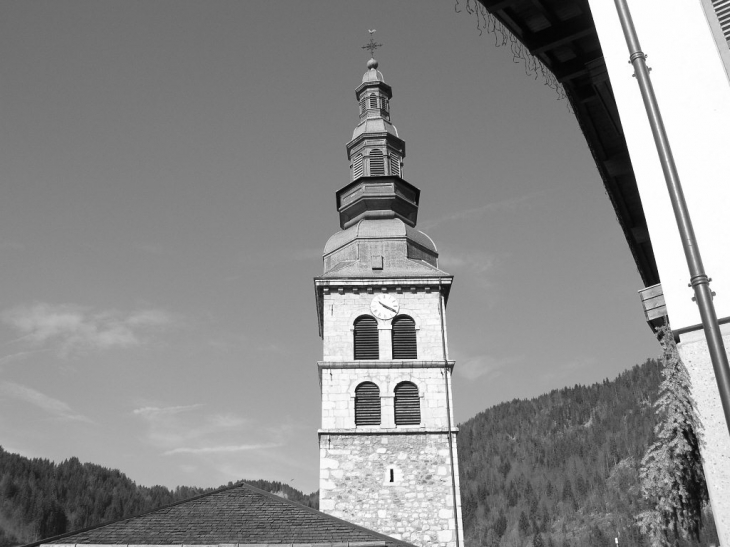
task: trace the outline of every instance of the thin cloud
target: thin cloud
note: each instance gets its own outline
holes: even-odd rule
[[[452,274],[464,274],[474,278],[481,287],[485,288],[491,286],[492,282],[490,276],[498,263],[497,255],[476,251],[466,253],[460,253],[446,252],[441,255],[439,259],[439,267],[447,271]]]
[[[184,447],[177,448],[164,452],[163,455],[188,454],[211,454],[232,453],[280,447],[283,444],[273,443],[266,443],[264,444],[227,445],[222,446],[202,447],[198,448]]]
[[[469,220],[473,220],[479,218],[488,213],[493,213],[498,211],[513,210],[547,194],[549,191],[535,191],[527,194],[523,196],[490,203],[479,207],[471,208],[458,212],[443,216],[433,220],[421,222],[421,227],[425,230],[429,230],[441,224],[452,221]]]
[[[29,387],[9,381],[4,381],[0,383],[0,393],[8,397],[33,405],[62,420],[94,423],[89,418],[72,410],[70,406],[64,402],[49,396]]]
[[[22,351],[12,354],[4,356],[0,359],[0,365],[6,364],[15,361],[21,360],[30,355],[50,351],[47,349],[42,349],[40,350],[36,350]]]
[[[211,413],[201,404],[174,406],[144,406],[133,410],[132,414],[143,420],[147,424],[146,439],[149,444],[159,449],[162,455],[181,458],[181,462],[190,465],[196,462],[205,461],[207,465],[226,466],[231,464],[231,458],[241,458],[243,453],[249,453],[248,459],[265,461],[270,458],[271,449],[278,449],[286,445],[291,436],[291,427],[286,424],[278,424],[273,428],[247,417],[231,413]]]
[[[73,305],[53,305],[45,303],[38,303],[5,310],[0,315],[0,320],[21,335],[17,341],[25,342],[34,345],[44,345],[54,348],[61,357],[67,357],[71,354],[120,348],[128,348],[143,345],[150,331],[171,325],[174,321],[171,315],[161,310],[147,309],[124,314],[114,310],[93,313],[89,308]]]
[[[146,406],[133,410],[132,414],[141,418],[147,423],[147,431],[146,436],[149,443],[160,448],[166,449],[166,453],[178,448],[182,445],[190,445],[213,446],[221,444],[218,440],[218,436],[230,436],[232,431],[240,430],[250,425],[252,420],[232,414],[212,414],[199,411],[206,405],[200,404],[160,407],[156,406]]]
[[[163,415],[172,415],[193,410],[205,406],[202,404],[192,404],[194,405],[189,405],[166,407],[154,407],[150,406],[137,408],[132,411],[133,414],[150,418]]]
[[[563,381],[564,378],[575,378],[576,374],[579,374],[584,371],[594,369],[598,361],[596,357],[592,356],[577,356],[570,360],[562,362],[546,369],[542,376],[545,381]]]
[[[521,357],[512,357],[500,359],[489,355],[481,355],[467,360],[456,368],[457,374],[471,381],[484,376],[490,378],[494,378],[499,376],[505,368],[519,361]]]

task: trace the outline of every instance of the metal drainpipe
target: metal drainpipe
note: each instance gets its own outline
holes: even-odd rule
[[[614,0],[630,54],[629,62],[633,65],[655,142],[671,201],[690,275],[690,285],[694,290],[719,391],[727,427],[730,433],[730,369],[715,310],[709,285],[710,280],[705,272],[700,252],[667,135],[646,64],[646,55],[642,52],[626,0]]]
[[[453,448],[452,430],[448,376],[448,363],[446,350],[445,331],[445,326],[443,308],[442,277],[439,277],[439,311],[441,327],[442,341],[442,346],[444,365],[445,395],[446,399],[448,432],[449,452],[451,468],[452,493],[455,527],[456,547],[460,547],[458,508],[457,504],[456,489],[455,470]]]

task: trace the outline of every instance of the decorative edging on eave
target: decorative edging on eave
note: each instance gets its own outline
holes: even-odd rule
[[[320,437],[324,435],[332,436],[385,435],[422,435],[426,434],[437,435],[449,435],[449,428],[443,428],[404,427],[400,428],[385,428],[362,426],[360,428],[344,429],[319,429],[318,434]],[[452,426],[451,433],[455,434],[459,432],[459,427]]]
[[[420,368],[424,369],[435,368],[440,369],[447,368],[452,371],[455,364],[454,360],[444,361],[411,361],[407,360],[397,361],[360,361],[318,361],[317,365],[320,371],[326,369],[415,369]]]
[[[388,277],[377,278],[373,277],[353,278],[314,278],[315,287],[342,286],[346,287],[369,286],[420,286],[450,286],[453,282],[453,275],[447,275],[441,276],[416,276]]]

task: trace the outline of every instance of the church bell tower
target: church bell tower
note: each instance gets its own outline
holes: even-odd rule
[[[320,459],[320,511],[411,543],[424,546],[459,547],[463,546],[456,439],[452,410],[451,381],[454,363],[448,359],[445,312],[453,277],[438,268],[438,252],[431,238],[416,228],[420,191],[401,177],[406,145],[390,121],[391,88],[384,80],[373,57],[356,92],[360,119],[347,146],[351,181],[336,193],[340,230],[327,241],[323,254],[324,274],[315,280],[318,321],[323,344],[323,358],[318,364],[321,388],[322,420],[319,435]]]

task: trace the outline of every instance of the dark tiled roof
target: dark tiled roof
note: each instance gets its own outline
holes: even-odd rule
[[[257,544],[352,543],[377,542],[393,547],[412,547],[411,545],[320,512],[245,484],[240,484],[173,504],[141,515],[46,539],[30,545],[51,544],[154,544],[158,545],[205,544]]]

